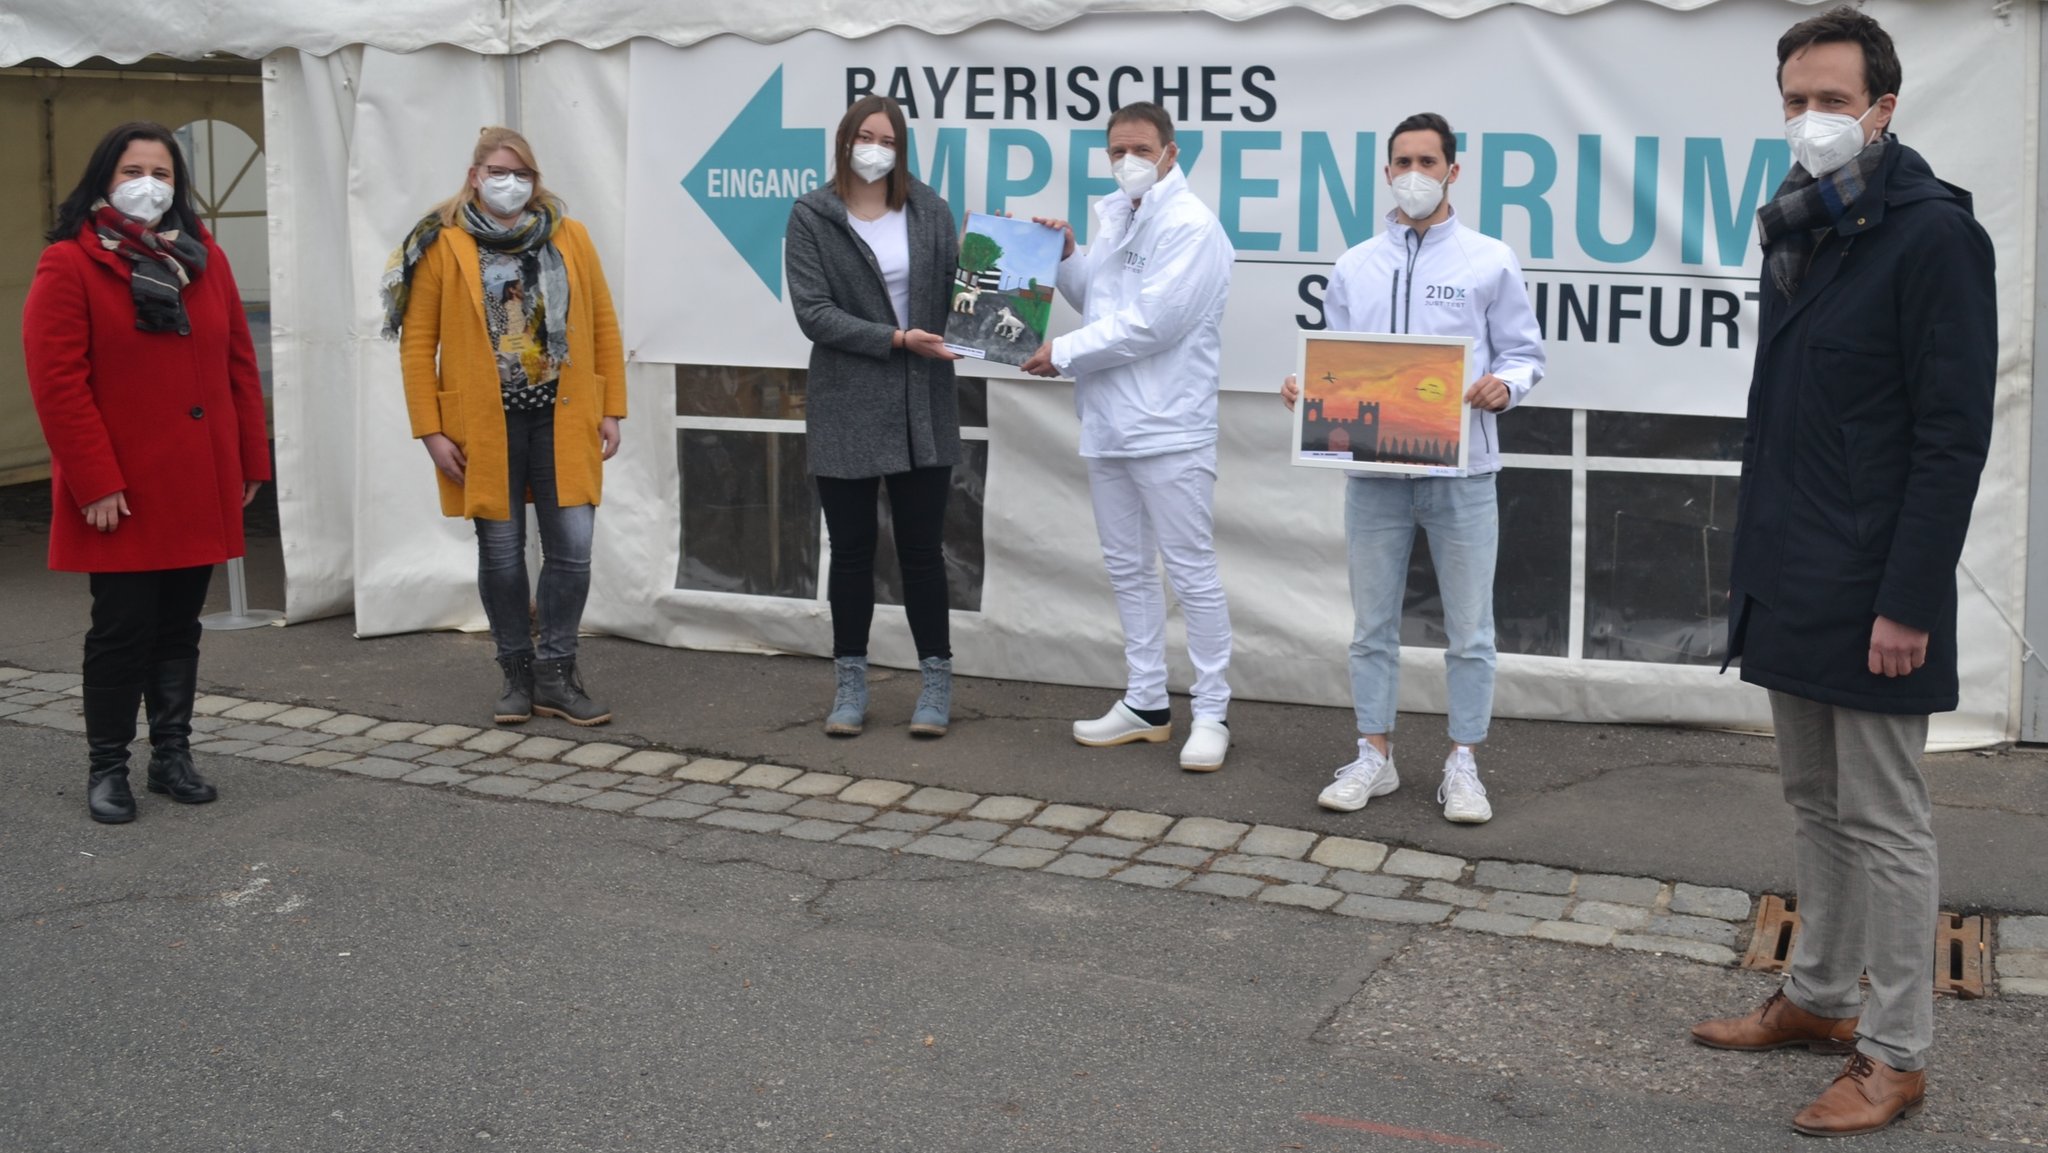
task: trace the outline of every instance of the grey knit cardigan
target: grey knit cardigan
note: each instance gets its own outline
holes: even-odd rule
[[[897,321],[878,263],[869,247],[851,230],[845,205],[828,185],[806,194],[792,208],[786,234],[785,261],[790,298],[800,329],[812,343],[806,400],[808,468],[813,475],[838,478],[883,476],[917,467],[954,466],[960,459],[959,417],[953,363],[890,348]],[[906,207],[910,282],[909,327],[942,334],[949,314],[959,244],[947,201],[913,178]]]

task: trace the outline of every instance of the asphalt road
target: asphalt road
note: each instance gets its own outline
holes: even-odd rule
[[[0,1076],[0,1149],[14,1151],[769,1150],[1739,1150],[1809,1148],[1783,1122],[1833,1071],[1824,1057],[1710,1054],[1679,1041],[1686,1020],[1758,1000],[1768,979],[1669,959],[1372,925],[1333,916],[423,789],[280,766],[213,758],[222,802],[184,809],[147,796],[136,824],[98,827],[82,816],[83,744],[77,736],[0,722]],[[2048,1141],[2048,1004],[2019,998],[1941,1006],[1936,1104],[1884,1140],[1886,1149],[1941,1149],[1996,1138]]]

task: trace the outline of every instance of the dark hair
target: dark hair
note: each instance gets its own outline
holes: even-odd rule
[[[1445,118],[1437,113],[1424,112],[1409,116],[1398,124],[1389,135],[1387,148],[1389,165],[1393,160],[1394,142],[1400,135],[1415,131],[1432,131],[1438,134],[1441,144],[1444,160],[1447,165],[1456,162],[1456,136]]]
[[[898,103],[890,97],[870,94],[855,101],[849,108],[838,125],[834,151],[834,168],[831,180],[832,188],[842,201],[851,195],[856,177],[851,164],[851,154],[861,127],[870,116],[880,113],[887,117],[896,141],[897,163],[885,177],[888,209],[893,210],[903,207],[908,198],[910,178],[906,161],[909,143],[905,117]]]
[[[1796,24],[1781,37],[1777,45],[1778,81],[1781,91],[1784,65],[1791,57],[1812,46],[1830,43],[1854,43],[1860,48],[1863,61],[1866,96],[1873,102],[1885,95],[1897,95],[1902,83],[1902,66],[1891,38],[1875,19],[1851,6],[1843,5]]]
[[[92,214],[92,204],[105,198],[128,145],[137,139],[157,141],[169,149],[173,170],[173,198],[158,228],[175,227],[201,236],[205,233],[192,203],[190,174],[182,149],[171,130],[156,122],[133,121],[121,124],[109,131],[95,148],[76,187],[57,207],[54,226],[44,235],[52,243],[74,238]]]
[[[1113,111],[1106,126],[1106,131],[1124,123],[1135,122],[1150,124],[1157,132],[1162,146],[1173,143],[1176,137],[1173,122],[1164,108],[1155,103],[1142,101],[1123,105]]]

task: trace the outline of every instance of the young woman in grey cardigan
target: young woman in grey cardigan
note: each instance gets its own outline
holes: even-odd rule
[[[870,96],[853,103],[837,128],[833,178],[794,204],[786,233],[786,280],[798,324],[813,346],[808,372],[807,439],[809,470],[814,477],[831,544],[829,589],[837,689],[825,732],[836,737],[861,733],[867,708],[867,649],[875,599],[873,561],[877,538],[878,489],[887,485],[908,618],[924,683],[909,729],[914,736],[943,737],[949,726],[951,691],[948,588],[943,556],[943,524],[960,447],[953,355],[942,344],[959,244],[948,203],[898,164],[898,150],[909,139],[901,109],[887,97]]]

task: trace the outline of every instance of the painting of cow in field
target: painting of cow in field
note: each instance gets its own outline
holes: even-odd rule
[[[954,278],[952,306],[944,336],[949,349],[966,357],[1020,366],[1045,340],[1052,304],[1052,296],[1064,237],[1062,233],[1031,222],[971,212],[960,247],[960,263]]]

